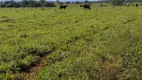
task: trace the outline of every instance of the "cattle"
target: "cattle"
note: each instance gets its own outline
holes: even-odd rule
[[[91,10],[90,6],[92,5],[89,4],[83,4],[85,5],[81,5],[79,6],[84,8],[82,9],[87,9]]]
[[[83,7],[83,5],[80,5],[80,7]]]
[[[138,4],[136,4],[136,7],[138,7]]]
[[[100,5],[100,7],[108,7],[108,5],[102,5],[104,4]]]
[[[108,5],[104,5],[104,7],[108,7]]]
[[[132,6],[135,6],[135,4],[132,4]]]
[[[61,4],[60,9],[64,9],[65,11],[66,7],[69,7],[66,5],[62,5]]]
[[[128,7],[129,6],[131,5],[129,4],[123,4]]]

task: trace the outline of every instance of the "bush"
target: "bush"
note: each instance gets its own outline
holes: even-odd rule
[[[121,0],[112,0],[111,3],[111,4],[115,6],[119,6],[123,5],[123,2],[125,1]]]
[[[56,5],[54,3],[50,2],[46,2],[41,5],[44,7],[56,7]]]

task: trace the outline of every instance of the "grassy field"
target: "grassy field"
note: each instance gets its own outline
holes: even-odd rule
[[[0,80],[18,80],[22,79],[29,80],[141,80],[142,78],[142,31],[142,6],[137,7],[124,7],[126,6],[116,7],[109,6],[107,7],[101,7],[97,4],[93,4],[91,7],[92,10],[84,10],[77,5],[68,5],[67,10],[59,10],[59,7],[53,8],[0,8]],[[37,64],[40,64],[41,58],[44,57],[44,61],[40,68],[39,68],[32,73],[28,72],[28,70]]]

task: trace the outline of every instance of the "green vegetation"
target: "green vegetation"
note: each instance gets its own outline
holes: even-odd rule
[[[122,6],[125,1],[123,0],[111,0],[111,4],[114,5]]]
[[[69,4],[66,10],[59,10],[59,7],[53,8],[1,8],[0,11],[0,80],[14,80],[23,78],[25,76],[23,75],[29,68],[29,67],[39,63],[41,55],[47,54],[45,61],[45,63],[41,69],[36,72],[34,77],[38,80],[118,80],[142,80],[142,57],[142,22],[142,10],[141,12],[142,7],[140,6],[136,8],[131,6],[129,7],[121,6],[123,7],[114,7],[110,6],[106,7],[101,7],[97,4],[92,4],[91,9],[93,10],[83,10],[79,5],[75,5]]]
[[[48,2],[44,0],[37,0],[39,1],[35,0],[24,0],[16,2],[17,1],[12,0],[8,1],[9,0],[6,1],[2,1],[4,2],[0,1],[0,7],[4,8],[5,7],[12,8],[12,7],[16,8],[23,7],[56,7],[54,3],[52,2]]]

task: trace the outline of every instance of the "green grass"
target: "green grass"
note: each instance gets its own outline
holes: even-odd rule
[[[141,12],[142,7],[140,5],[138,8],[134,7],[124,7],[126,6],[118,7],[114,7],[110,6],[106,7],[102,7],[100,8],[98,4],[94,4],[91,6],[92,10],[84,10],[77,5],[69,5],[66,10],[59,10],[59,8],[17,8],[19,9],[13,8],[0,8],[0,21],[8,20],[9,21],[0,23],[0,79],[8,80],[11,79],[21,78],[25,70],[27,70],[29,66],[39,63],[39,56],[49,52],[54,48],[54,52],[46,56],[46,62],[43,68],[37,71],[36,76],[37,80],[99,80],[97,79],[106,80],[124,80],[128,79],[131,80],[135,80],[133,79],[140,80],[142,77],[141,64],[142,50],[142,16]]]

